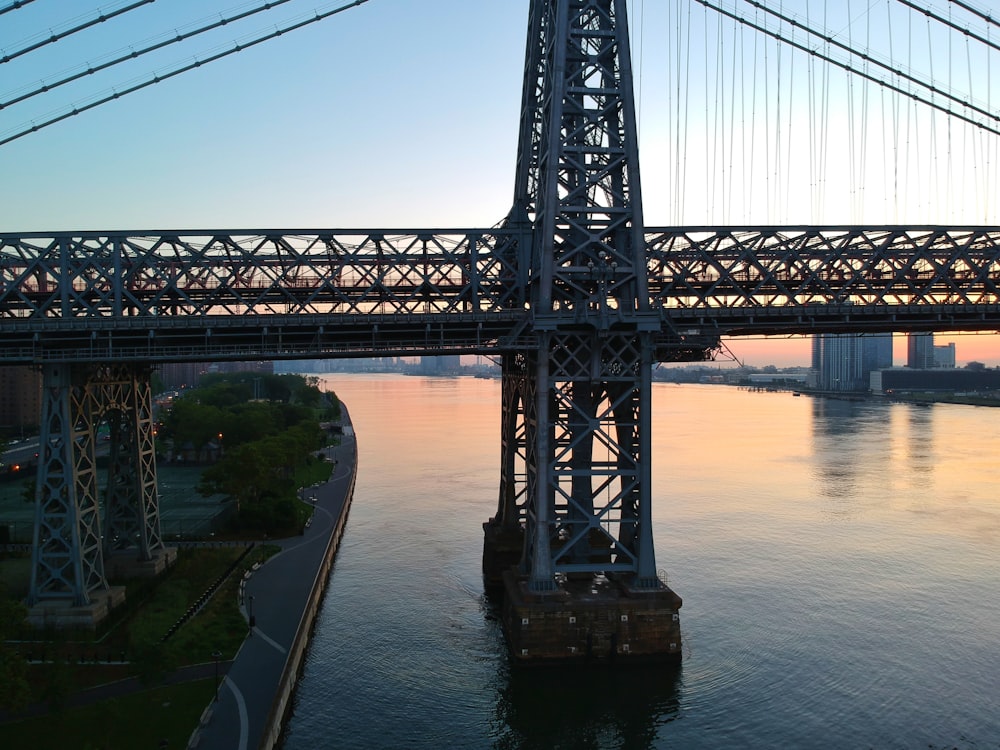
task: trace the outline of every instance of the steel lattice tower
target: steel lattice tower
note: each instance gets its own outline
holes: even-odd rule
[[[161,541],[153,437],[152,404],[148,366],[51,364],[43,367],[43,399],[32,567],[28,604],[43,606],[32,615],[38,623],[92,625],[106,614],[108,608],[123,599],[123,591],[113,591],[107,582],[104,568],[113,555],[124,556],[135,574],[137,566],[157,573],[171,556]],[[111,437],[103,530],[100,517],[97,469],[97,428],[104,419],[110,423]],[[67,606],[91,611],[71,612]]]
[[[506,599],[515,603],[504,619],[515,656],[549,658],[585,651],[621,650],[618,641],[628,634],[599,632],[579,621],[590,616],[565,614],[581,608],[573,582],[587,588],[612,578],[617,587],[612,602],[603,598],[589,613],[608,620],[609,608],[618,609],[619,592],[666,601],[671,644],[646,642],[639,647],[649,653],[679,649],[678,600],[657,577],[651,525],[650,490],[651,373],[661,318],[649,308],[636,124],[625,0],[533,0],[530,13],[514,204],[508,224],[531,229],[519,253],[537,348],[503,358],[502,441],[500,508],[488,525],[483,567],[489,581],[524,531],[518,578],[506,581]],[[551,613],[544,638],[528,628],[543,611]],[[594,636],[607,636],[611,643],[596,646]],[[560,618],[581,627],[559,628]],[[563,601],[553,610],[546,598]]]

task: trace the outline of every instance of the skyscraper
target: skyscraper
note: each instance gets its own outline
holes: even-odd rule
[[[821,334],[813,337],[812,348],[812,367],[814,384],[819,390],[852,392],[869,390],[870,372],[892,366],[892,333],[880,333],[879,334],[855,335]]]
[[[910,333],[907,338],[907,367],[915,369],[930,369],[934,367],[934,333]]]

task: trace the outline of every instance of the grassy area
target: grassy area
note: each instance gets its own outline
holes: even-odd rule
[[[4,724],[0,733],[4,748],[31,748],[35,750],[64,750],[68,748],[99,748],[111,750],[121,748],[184,748],[202,713],[214,694],[215,687],[214,678],[180,685],[162,687],[102,702],[89,706],[65,710],[56,716],[46,716]]]
[[[179,666],[210,661],[212,652],[220,651],[227,660],[235,655],[247,633],[247,624],[239,609],[238,592],[243,571],[274,554],[279,548],[273,545],[257,545],[242,561],[199,614],[185,623],[165,644],[159,641],[187,610],[245,551],[240,547],[182,550],[175,565],[164,577],[154,582],[131,582],[127,588],[126,609],[101,637],[82,638],[80,634],[52,633],[45,639],[32,640],[20,646],[24,655],[50,663],[32,666],[29,673],[33,701],[44,700],[54,682],[70,693],[137,673],[153,679]],[[102,662],[123,660],[133,662],[127,665]],[[7,567],[11,560],[4,560],[0,569]]]
[[[298,469],[295,474],[295,484],[299,487],[308,488],[315,484],[327,482],[332,474],[333,464],[323,460],[310,459],[306,464]],[[313,508],[309,504],[296,503],[296,510],[297,522],[301,529],[313,512]]]

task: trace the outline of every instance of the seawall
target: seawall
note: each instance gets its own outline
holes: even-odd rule
[[[259,746],[260,750],[270,750],[278,744],[286,718],[290,711],[295,688],[299,677],[312,632],[336,553],[343,535],[352,501],[357,471],[357,440],[352,440],[350,475],[344,497],[334,521],[322,560],[315,573],[310,595],[302,611],[296,633],[279,680],[274,700],[267,718]],[[349,419],[345,419],[344,424],[350,425]]]

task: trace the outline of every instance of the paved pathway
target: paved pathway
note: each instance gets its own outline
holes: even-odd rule
[[[253,750],[260,744],[286,662],[336,522],[345,509],[346,494],[352,485],[357,456],[355,440],[347,412],[342,404],[345,433],[340,445],[325,450],[326,455],[336,463],[330,481],[304,490],[304,498],[315,497],[315,512],[312,523],[302,536],[272,542],[283,547],[283,551],[270,559],[251,576],[245,587],[244,612],[249,619],[252,611],[254,626],[227,672],[216,703],[197,735],[197,747],[215,750]]]

